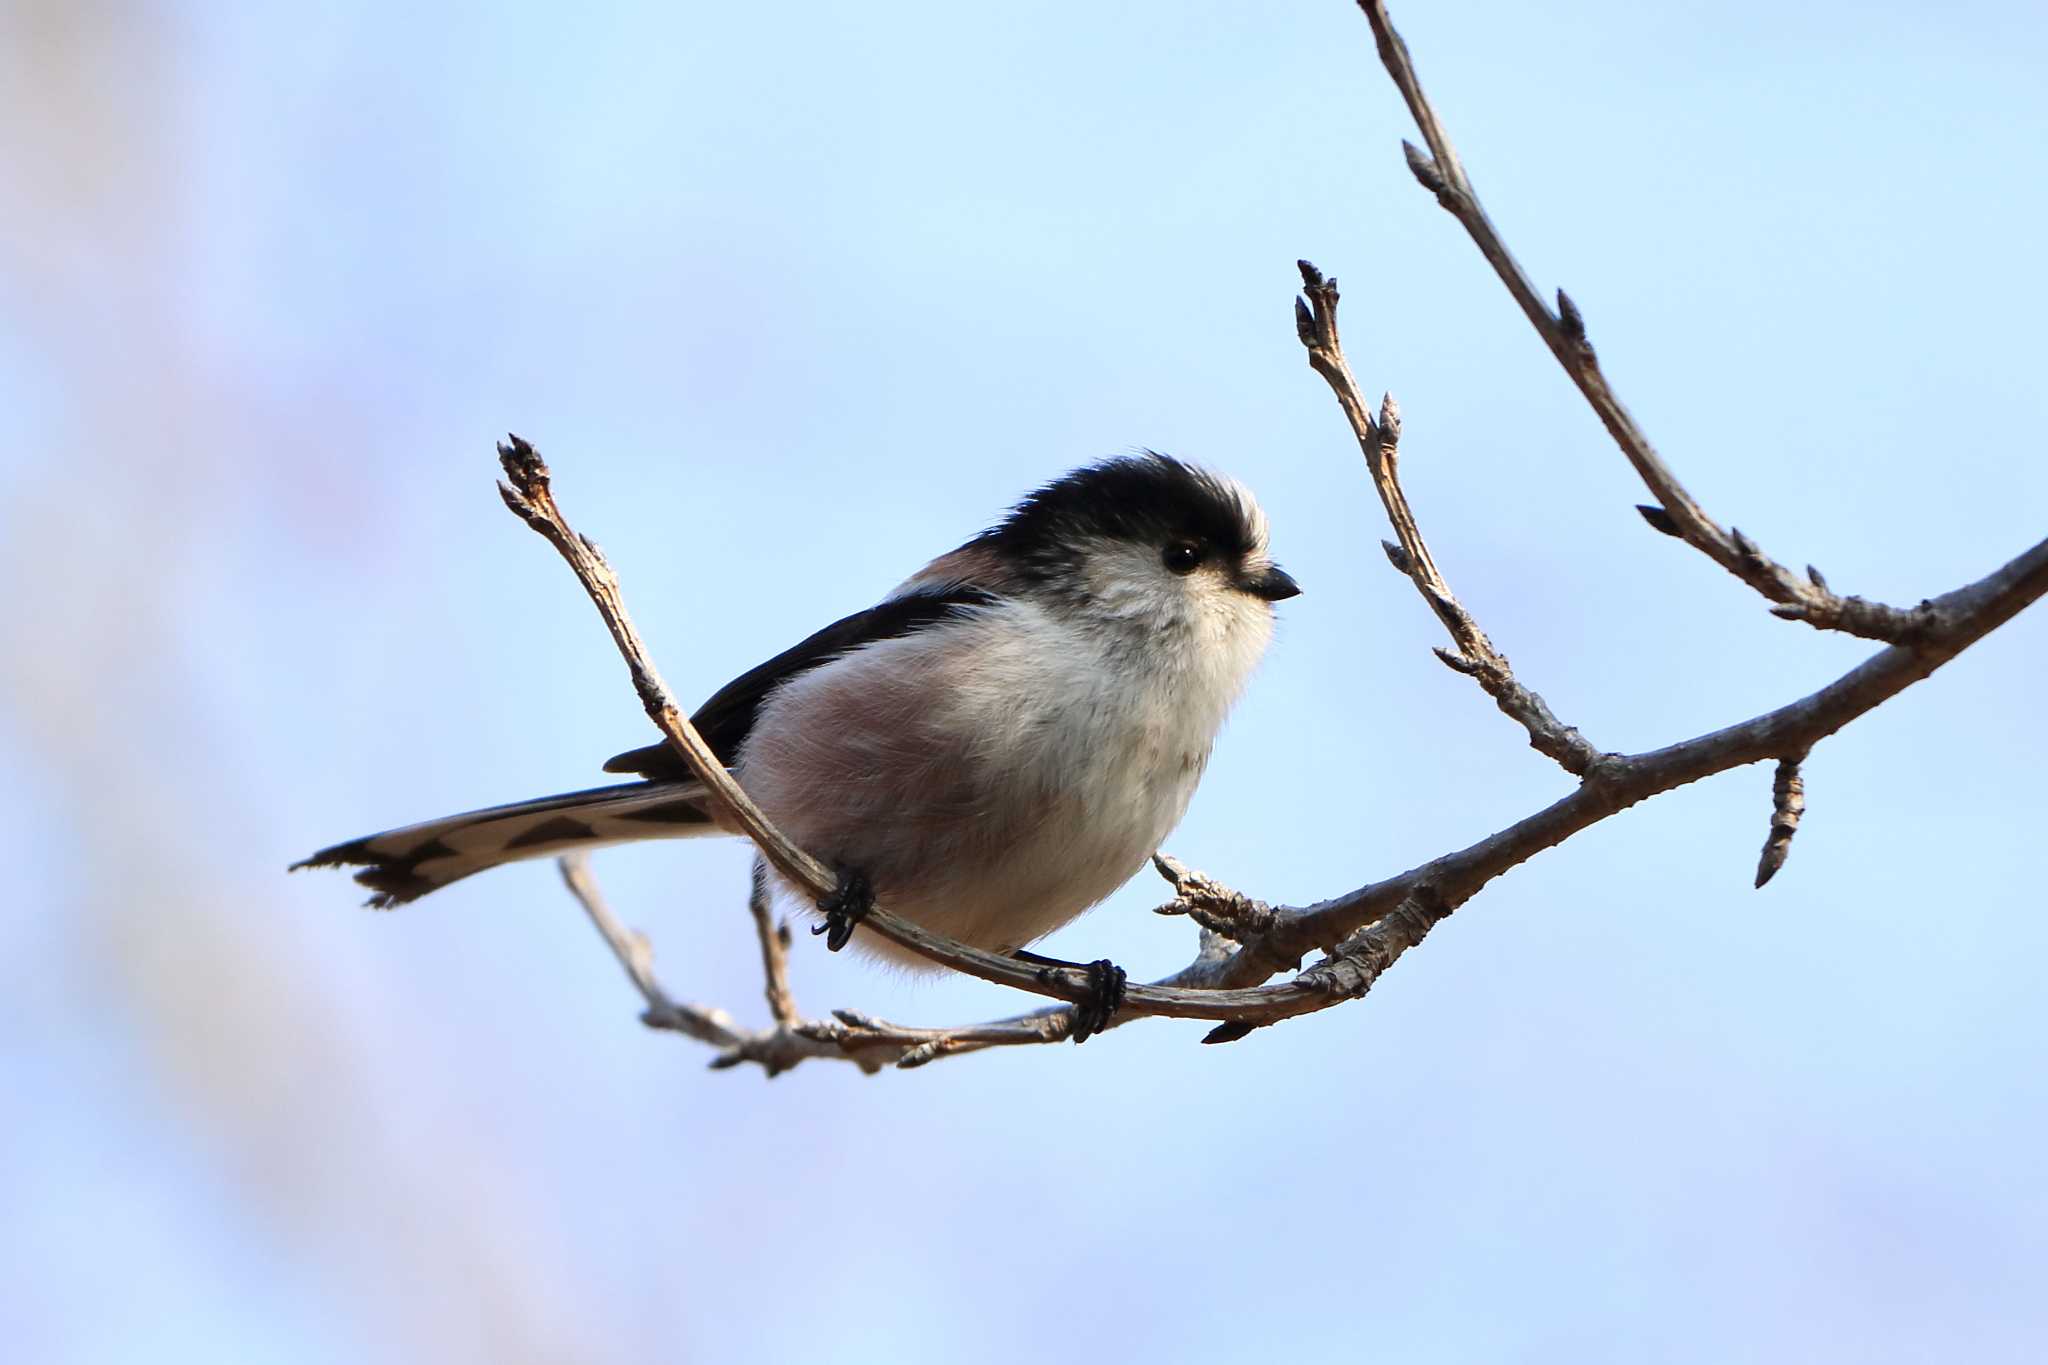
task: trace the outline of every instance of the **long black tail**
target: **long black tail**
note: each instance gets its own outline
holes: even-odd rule
[[[653,781],[591,789],[469,812],[363,837],[319,851],[291,868],[356,866],[355,880],[375,892],[366,903],[379,909],[395,907],[498,864],[629,840],[686,836],[719,832],[706,809],[704,788],[696,782]]]

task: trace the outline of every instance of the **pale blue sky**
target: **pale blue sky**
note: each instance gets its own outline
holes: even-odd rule
[[[1438,627],[1377,550],[1383,521],[1333,401],[1305,365],[1288,316],[1298,255],[1341,278],[1353,366],[1403,403],[1408,486],[1443,569],[1532,687],[1606,748],[1662,744],[1781,703],[1850,667],[1868,648],[1795,626],[1628,510],[1645,495],[1467,242],[1400,164],[1406,116],[1349,4],[489,7],[39,4],[8,6],[0,192],[0,564],[14,588],[0,636],[0,810],[18,851],[0,941],[0,1330],[24,1361],[1243,1359],[1257,1350],[1390,1361],[2033,1360],[2048,1329],[2042,895],[2048,613],[2036,611],[1816,752],[1806,830],[1768,891],[1748,889],[1768,815],[1768,769],[1727,775],[1626,814],[1501,880],[1360,1002],[1214,1049],[1179,1022],[875,1078],[815,1064],[770,1084],[634,1023],[635,1000],[545,865],[491,873],[395,916],[369,916],[344,878],[281,874],[310,848],[385,825],[575,785],[648,732],[614,654],[566,571],[497,504],[491,441],[517,429],[551,457],[570,516],[610,552],[669,679],[689,699],[880,592],[1050,475],[1141,445],[1225,467],[1261,492],[1298,598],[1171,851],[1279,902],[1328,896],[1467,842],[1561,794],[1565,782],[1473,688],[1430,658]],[[2039,5],[1471,4],[1396,11],[1472,175],[1533,277],[1574,294],[1618,389],[1709,509],[1847,590],[1907,603],[1981,575],[2048,528],[2040,257],[2048,15]],[[620,912],[652,933],[671,990],[760,1017],[739,846],[703,843],[617,850],[597,865]],[[802,942],[799,1000],[936,1024],[1015,1009],[994,987],[896,978]],[[1051,943],[1155,976],[1193,949],[1142,881]]]

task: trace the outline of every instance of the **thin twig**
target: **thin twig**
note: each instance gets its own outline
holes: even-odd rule
[[[764,993],[773,1018],[778,1025],[791,1028],[801,1020],[788,979],[787,956],[790,940],[787,926],[774,922],[773,901],[766,861],[757,854],[752,864],[750,879],[749,910],[755,926],[763,963]]]
[[[1338,283],[1305,260],[1297,263],[1305,286],[1295,305],[1297,334],[1306,349],[1311,367],[1328,382],[1353,430],[1399,544],[1383,544],[1392,565],[1410,579],[1452,637],[1457,652],[1435,651],[1446,665],[1475,679],[1503,712],[1525,729],[1531,745],[1576,776],[1585,777],[1601,759],[1601,751],[1575,729],[1560,722],[1541,697],[1518,682],[1509,664],[1451,590],[1434,561],[1397,475],[1401,415],[1391,395],[1383,397],[1377,421],[1371,413],[1342,349],[1337,321]]]
[[[1272,928],[1276,918],[1272,906],[1240,893],[1204,873],[1187,867],[1171,855],[1160,852],[1153,855],[1152,865],[1176,892],[1173,901],[1155,908],[1154,913],[1164,916],[1186,915],[1203,929],[1236,943],[1255,942]]]
[[[645,936],[620,922],[609,909],[588,866],[587,853],[571,853],[556,860],[562,878],[609,947],[646,1004],[642,1019],[651,1027],[670,1029],[726,1050],[743,1044],[746,1034],[723,1009],[678,1003],[667,994],[653,974],[652,949]]]
[[[1408,48],[1392,25],[1384,0],[1357,0],[1373,29],[1381,60],[1402,95],[1428,147],[1427,154],[1406,141],[1402,144],[1412,174],[1461,224],[1659,503],[1641,510],[1653,526],[1681,538],[1777,605],[1774,613],[1812,626],[1895,643],[1911,643],[1927,625],[1925,604],[1911,611],[1833,593],[1816,571],[1803,577],[1764,554],[1754,541],[1739,530],[1721,528],[1683,486],[1610,387],[1588,338],[1583,314],[1561,289],[1555,312],[1548,306],[1490,220],[1417,76]]]
[[[833,1021],[811,1021],[797,1027],[804,1036],[849,1050],[891,1046],[900,1050],[895,1065],[902,1069],[914,1069],[943,1058],[994,1047],[1058,1043],[1068,1036],[1071,1011],[1051,1010],[1012,1019],[950,1028],[920,1028],[897,1025],[851,1010],[835,1010]]]
[[[720,1070],[750,1062],[759,1064],[771,1078],[810,1058],[849,1060],[871,1072],[896,1059],[904,1049],[868,1046],[857,1040],[845,1044],[812,1037],[790,1003],[787,1018],[778,1010],[775,1026],[764,1030],[743,1029],[724,1009],[676,1002],[654,978],[651,947],[644,935],[620,922],[607,906],[584,852],[564,855],[556,860],[563,880],[613,953],[646,1004],[641,1019],[647,1027],[680,1033],[721,1050],[709,1065]]]

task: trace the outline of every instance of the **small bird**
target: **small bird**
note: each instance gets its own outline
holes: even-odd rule
[[[877,898],[907,920],[975,947],[1047,963],[1024,949],[1110,895],[1144,865],[1185,813],[1223,720],[1270,643],[1275,605],[1301,589],[1269,556],[1266,520],[1250,491],[1233,479],[1149,451],[1085,466],[1030,493],[994,526],[923,567],[875,606],[839,620],[724,686],[691,718],[704,740],[758,805],[797,845],[839,870],[839,889],[818,906],[835,951]],[[394,907],[498,864],[630,840],[723,833],[716,804],[666,742],[621,753],[603,767],[640,780],[454,815],[326,847],[293,867],[355,866],[375,908]],[[1077,1041],[1105,1025],[1122,999],[1124,973],[1106,960],[1087,965],[1096,990],[1076,1012]],[[870,933],[862,947],[911,967],[932,965]]]

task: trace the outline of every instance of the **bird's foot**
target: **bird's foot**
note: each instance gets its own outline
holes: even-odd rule
[[[849,942],[854,929],[875,906],[875,895],[866,875],[858,870],[841,865],[836,867],[837,883],[832,893],[817,902],[817,908],[825,917],[824,923],[813,927],[812,934],[825,934],[827,949],[836,953]]]
[[[1019,949],[1011,953],[1014,958],[1049,970],[1068,969],[1086,972],[1090,979],[1090,992],[1086,998],[1074,1004],[1069,1037],[1078,1045],[1107,1028],[1124,1002],[1127,980],[1125,971],[1107,959],[1099,959],[1087,964],[1070,962]]]

